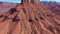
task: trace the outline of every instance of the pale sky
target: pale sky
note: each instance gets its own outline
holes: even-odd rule
[[[21,0],[0,0],[0,2],[10,2],[17,3],[21,3]],[[40,0],[43,1],[53,1],[60,2],[60,0]]]
[[[43,1],[53,1],[60,2],[60,0],[40,0]]]
[[[21,3],[21,0],[0,0],[0,2],[8,2],[17,3]]]

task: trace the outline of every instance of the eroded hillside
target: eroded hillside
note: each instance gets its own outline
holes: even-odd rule
[[[44,3],[46,5],[48,9],[49,9],[57,15],[60,16],[60,3],[58,2],[41,2]]]
[[[15,8],[13,8],[7,12],[1,15],[0,16],[0,34],[60,34],[60,20],[57,15],[56,15],[48,9],[47,9],[43,3],[38,2],[37,4],[37,2],[33,3],[35,2],[29,3],[22,2],[24,3],[20,4]],[[25,0],[23,0],[23,1],[24,1]],[[37,0],[37,1],[38,1],[39,0]]]

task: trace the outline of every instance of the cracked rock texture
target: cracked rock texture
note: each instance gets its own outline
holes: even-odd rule
[[[46,8],[46,6],[44,4],[39,2],[40,3],[24,3],[20,4],[16,7],[11,9],[7,12],[3,14],[0,15],[0,34],[60,34],[60,19],[56,14],[52,13],[53,12]]]

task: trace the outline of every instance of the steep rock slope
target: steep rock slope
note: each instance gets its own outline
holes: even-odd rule
[[[43,3],[38,3],[40,2],[36,3],[38,2],[33,3],[35,2],[31,3],[27,3],[23,2],[24,3],[20,4],[15,8],[13,8],[7,12],[1,15],[0,16],[0,34],[60,34],[60,19],[58,19],[58,16],[53,13],[48,9],[47,9]]]

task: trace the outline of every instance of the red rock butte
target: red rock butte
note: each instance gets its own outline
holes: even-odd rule
[[[21,4],[20,4],[16,7],[11,9],[7,12],[3,14],[0,15],[0,34],[60,34],[60,20],[59,16],[55,15],[57,14],[52,13],[52,11],[48,9],[47,8],[43,3],[39,2],[39,0],[20,0],[22,1]]]

